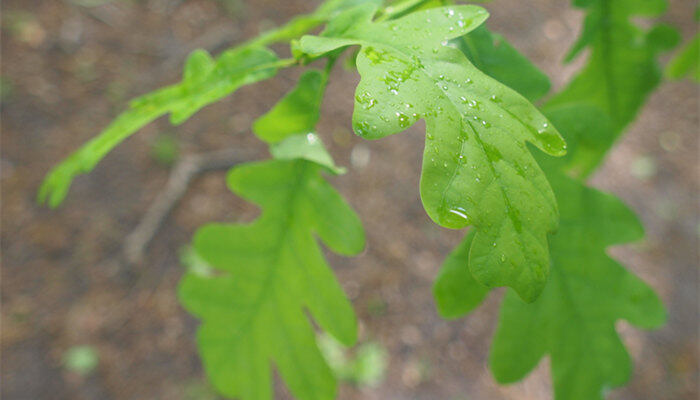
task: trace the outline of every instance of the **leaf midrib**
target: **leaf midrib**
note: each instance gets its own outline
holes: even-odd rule
[[[492,172],[493,178],[492,180],[498,182],[499,187],[506,203],[510,205],[510,199],[506,193],[503,185],[498,178],[498,176],[495,172],[495,167],[488,156],[480,137],[479,133],[473,127],[469,121],[467,121],[470,125],[479,143],[480,148],[483,153]],[[431,83],[436,87],[438,91],[442,93],[459,117],[460,121],[464,121],[458,105],[453,100],[439,85],[436,80],[425,67],[415,69],[421,71],[426,75]],[[446,202],[446,198],[445,194],[448,190],[460,168],[459,165],[456,165],[449,183],[441,194],[440,206],[444,211]],[[404,61],[412,58],[403,51],[389,44],[382,42],[374,42],[374,43],[392,50],[404,57]],[[348,38],[358,41],[363,48],[372,44],[373,42],[363,39],[355,37]],[[515,119],[529,131],[529,127],[523,123],[519,118]],[[515,226],[515,224],[510,215],[507,216]],[[526,182],[534,187],[534,184],[526,180]]]

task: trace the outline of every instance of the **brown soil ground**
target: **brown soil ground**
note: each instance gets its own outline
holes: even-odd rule
[[[196,180],[153,241],[144,264],[132,268],[122,261],[121,244],[165,182],[170,171],[153,160],[149,149],[157,136],[168,132],[177,138],[184,154],[228,147],[249,148],[253,157],[266,158],[266,148],[248,133],[249,124],[291,87],[299,71],[284,71],[278,79],[240,90],[235,96],[206,108],[177,130],[161,119],[116,149],[90,174],[77,179],[63,207],[53,211],[35,205],[35,193],[43,175],[54,164],[106,125],[131,97],[177,80],[187,52],[201,46],[215,53],[316,4],[300,0],[171,0],[113,1],[93,7],[78,6],[78,0],[5,0],[2,4],[2,79],[12,87],[2,100],[2,364],[1,395],[5,400],[81,399],[203,399],[189,394],[203,378],[193,338],[197,322],[183,311],[175,299],[175,287],[183,271],[176,254],[198,226],[209,221],[252,220],[258,211],[225,190],[222,172],[207,173]],[[372,390],[343,385],[339,399],[551,399],[547,361],[521,383],[500,388],[485,367],[489,344],[496,320],[500,290],[470,317],[448,322],[437,317],[430,289],[440,263],[463,234],[438,228],[425,215],[417,193],[423,126],[378,142],[361,142],[349,129],[356,75],[339,68],[332,80],[320,129],[338,162],[350,167],[350,173],[332,181],[360,213],[368,233],[368,250],[355,259],[328,256],[362,320],[362,338],[376,340],[388,349],[390,362],[385,382]],[[610,399],[698,399],[698,86],[687,82],[663,83],[591,182],[624,198],[646,223],[646,241],[612,250],[613,255],[657,289],[670,311],[668,325],[655,332],[642,332],[622,322],[618,326],[637,364],[629,386],[611,391]],[[581,15],[562,0],[499,0],[491,3],[491,28],[502,33],[552,77],[555,88],[561,86],[577,68],[559,63],[580,29]],[[61,356],[68,347],[88,343],[99,352],[100,364],[94,373],[84,378],[61,368]],[[681,27],[686,39],[693,34],[693,0],[673,0],[666,21]],[[366,166],[350,161],[352,152],[370,158]],[[288,398],[279,384],[279,398]]]

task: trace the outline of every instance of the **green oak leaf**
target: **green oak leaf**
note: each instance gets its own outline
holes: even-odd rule
[[[318,135],[314,133],[320,114],[321,103],[328,76],[328,70],[322,72],[315,70],[309,70],[300,77],[297,85],[268,112],[256,120],[253,125],[253,132],[260,138],[270,144],[270,151],[274,158],[281,159],[289,159],[300,158],[315,162],[326,167],[334,174],[341,174],[345,172],[344,168],[336,166],[331,156],[327,151]]]
[[[439,313],[442,317],[452,319],[461,317],[479,306],[491,289],[477,282],[469,269],[469,252],[476,232],[470,231],[459,245],[452,251],[443,264],[433,287],[433,292]]]
[[[547,278],[549,264],[546,234],[556,228],[557,220],[556,202],[545,177],[526,147],[528,141],[551,155],[564,155],[566,145],[554,127],[522,96],[479,71],[459,50],[449,46],[449,41],[470,32],[484,21],[488,14],[482,8],[474,6],[454,6],[419,11],[395,20],[372,22],[374,7],[359,7],[347,12],[344,19],[353,21],[352,25],[342,24],[343,16],[320,37],[303,36],[297,48],[314,58],[343,46],[362,45],[356,63],[362,79],[357,87],[353,124],[356,134],[369,139],[376,139],[402,131],[420,119],[425,119],[427,128],[421,183],[421,197],[428,215],[441,226],[458,229],[473,224],[477,231],[470,252],[472,272],[486,286],[511,286],[526,300],[533,301],[542,289]]]
[[[315,70],[310,70],[301,75],[296,86],[269,111],[254,122],[253,131],[259,138],[269,143],[279,142],[291,135],[313,132],[320,117],[320,105],[323,97],[325,76],[319,71]]]
[[[512,382],[520,379],[536,366],[540,358],[547,353],[550,357],[556,399],[577,400],[602,399],[605,388],[621,386],[628,380],[631,372],[631,361],[615,329],[617,319],[624,319],[636,326],[648,329],[661,326],[665,320],[665,309],[651,288],[605,254],[605,248],[610,245],[640,239],[643,235],[641,224],[630,210],[616,198],[586,187],[568,177],[561,176],[550,179],[558,197],[567,200],[560,202],[561,218],[560,231],[551,239],[552,276],[542,295],[535,303],[525,304],[511,293],[507,293],[502,305],[500,321],[491,350],[490,364],[497,381]]]
[[[277,159],[305,159],[316,163],[327,168],[332,173],[337,175],[346,173],[345,168],[337,166],[323,144],[319,136],[313,133],[306,133],[308,134],[293,135],[278,143],[270,144],[270,152],[273,157]]]
[[[315,238],[320,238],[331,250],[344,255],[356,254],[364,248],[364,234],[358,217],[333,188],[319,175],[323,167],[310,161],[298,160],[277,160],[243,165],[233,169],[228,176],[228,184],[232,191],[262,207],[262,215],[251,224],[212,224],[199,229],[194,238],[193,247],[197,255],[213,268],[213,272],[202,274],[191,271],[186,274],[179,287],[179,297],[185,308],[203,321],[198,333],[198,345],[207,372],[216,388],[225,395],[249,400],[272,399],[270,361],[274,364],[294,396],[300,399],[332,399],[336,392],[336,380],[317,347],[314,330],[304,311],[308,310],[318,325],[343,344],[352,345],[357,339],[357,322],[350,303],[326,263]]]
[[[584,186],[579,182],[559,173],[548,175],[558,198],[561,216],[560,229],[550,239],[550,252],[552,260],[551,277],[540,297],[532,304],[523,303],[512,290],[507,293],[501,307],[500,320],[491,349],[490,365],[495,378],[503,384],[518,381],[535,368],[541,358],[549,354],[556,400],[589,400],[602,399],[605,388],[620,386],[629,379],[631,368],[630,358],[615,329],[616,320],[624,319],[637,326],[648,329],[663,325],[665,318],[664,308],[652,289],[605,254],[607,246],[639,239],[644,234],[641,225],[632,212],[615,197]],[[433,288],[440,313],[448,317],[456,317],[476,307],[490,291],[469,275],[467,254],[462,251],[464,243],[448,259]],[[472,240],[469,234],[465,241]]]
[[[612,121],[616,137],[628,123],[632,121],[650,93],[660,82],[661,72],[657,59],[661,52],[675,46],[678,40],[678,33],[668,26],[659,24],[648,30],[643,29],[633,23],[632,18],[637,16],[654,17],[664,12],[667,5],[665,0],[575,0],[573,4],[586,10],[586,16],[582,34],[566,59],[571,60],[586,47],[590,47],[590,54],[586,65],[567,87],[551,99],[547,104],[552,106],[564,103],[589,103],[598,107],[606,113]]]
[[[604,111],[593,104],[576,102],[548,105],[543,108],[543,113],[555,127],[566,126],[567,155],[560,157],[537,157],[537,162],[544,171],[560,168],[564,169],[572,175],[584,177],[591,173],[602,160],[605,152],[601,151],[612,146],[615,138],[612,123]],[[500,36],[490,32],[482,26],[455,41],[459,48],[475,66],[495,79],[517,91],[531,101],[537,100],[549,92],[550,84],[548,77],[537,67]]]
[[[274,76],[279,66],[279,60],[276,55],[266,48],[258,47],[244,47],[225,51],[214,61],[206,51],[198,50],[190,55],[185,68],[183,79],[180,83],[160,89],[132,101],[129,109],[121,114],[104,130],[50,171],[39,189],[39,202],[47,202],[52,207],[58,206],[64,199],[72,181],[76,175],[91,171],[106,154],[128,137],[144,126],[161,116],[170,113],[172,124],[180,124],[201,108],[230,94],[242,86],[254,83]]]

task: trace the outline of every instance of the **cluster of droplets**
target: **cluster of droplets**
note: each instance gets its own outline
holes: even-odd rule
[[[364,137],[369,136],[370,132],[376,131],[377,127],[376,125],[371,125],[367,121],[364,121],[354,124],[354,129],[357,135]]]
[[[364,54],[372,65],[376,65],[393,61],[396,58],[390,54],[386,51],[376,49],[372,46],[364,48]]]
[[[356,102],[357,103],[361,105],[364,109],[368,110],[374,107],[377,103],[377,100],[368,92],[366,91],[361,94],[356,94],[355,98]]]
[[[385,72],[381,80],[386,86],[388,92],[394,95],[397,95],[401,84],[411,79],[418,80],[413,75],[418,70],[425,68],[418,58],[414,56],[410,62],[401,59],[393,58],[392,61],[398,61],[404,65],[403,69],[399,71],[390,69]]]

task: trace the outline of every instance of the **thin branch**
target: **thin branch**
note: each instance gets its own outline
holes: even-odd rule
[[[139,263],[143,258],[145,250],[174,207],[185,194],[190,183],[199,174],[209,171],[229,168],[239,163],[247,161],[246,155],[252,153],[244,149],[225,149],[205,153],[187,156],[177,163],[173,169],[163,192],[158,195],[134,230],[126,237],[123,249],[126,261],[130,264]]]

